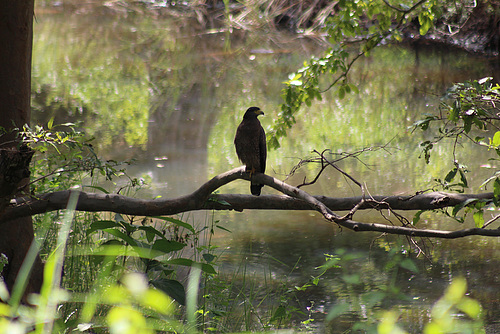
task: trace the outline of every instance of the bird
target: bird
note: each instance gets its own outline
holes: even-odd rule
[[[264,115],[264,113],[259,107],[249,107],[246,111],[241,122],[236,131],[234,142],[237,155],[240,161],[246,165],[245,171],[250,173],[251,180],[251,184],[250,188],[252,195],[258,196],[261,194],[262,184],[255,183],[252,179],[252,175],[256,173],[265,173],[267,153],[266,140],[265,132],[258,118],[259,115]]]

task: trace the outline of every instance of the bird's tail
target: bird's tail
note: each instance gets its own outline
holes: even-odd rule
[[[252,195],[259,196],[261,194],[261,190],[264,185],[260,184],[251,184],[250,190]]]

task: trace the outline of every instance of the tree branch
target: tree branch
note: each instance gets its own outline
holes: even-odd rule
[[[105,211],[131,215],[148,216],[171,215],[194,210],[232,210],[241,211],[245,209],[280,210],[314,210],[320,212],[326,220],[355,231],[371,231],[420,237],[457,238],[471,235],[500,236],[500,229],[491,229],[477,228],[454,231],[428,230],[409,227],[357,222],[335,214],[332,210],[340,211],[351,210],[355,205],[359,209],[426,210],[436,209],[460,204],[471,198],[490,200],[494,197],[492,193],[466,195],[438,192],[408,196],[382,196],[339,198],[320,196],[311,196],[306,192],[265,174],[254,174],[255,180],[279,191],[285,195],[263,195],[259,196],[232,194],[211,194],[217,189],[226,184],[238,179],[250,180],[250,176],[243,167],[239,167],[214,177],[191,194],[177,198],[148,200],[132,198],[116,194],[101,194],[81,192],[79,198],[76,210],[94,212]],[[21,197],[11,201],[10,205],[0,216],[0,225],[15,218],[65,209],[72,190],[44,194],[36,198]]]

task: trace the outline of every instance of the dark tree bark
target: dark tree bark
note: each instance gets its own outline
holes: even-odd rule
[[[255,174],[251,177],[262,183],[279,191],[285,195],[263,195],[258,197],[249,195],[229,194],[212,194],[215,190],[228,183],[238,179],[250,180],[249,173],[245,173],[245,167],[240,167],[216,176],[204,184],[191,194],[172,199],[143,200],[116,194],[102,194],[79,192],[76,210],[93,212],[104,211],[140,216],[150,216],[171,215],[194,210],[234,210],[241,211],[245,209],[302,210],[314,210],[320,212],[327,221],[355,231],[370,231],[415,237],[457,238],[473,235],[500,237],[500,229],[482,228],[465,229],[453,231],[417,229],[394,211],[393,216],[399,217],[399,225],[364,223],[351,220],[357,210],[367,209],[390,210],[429,210],[464,204],[471,199],[491,201],[494,193],[476,194],[458,194],[435,192],[410,196],[378,196],[343,198],[331,198],[323,196],[312,196],[304,191],[262,173]],[[11,218],[65,209],[72,191],[66,190],[33,197],[16,198],[0,218]],[[335,214],[332,210],[349,211],[347,215],[342,216]]]
[[[0,213],[4,210],[10,199],[18,194],[18,190],[29,181],[29,165],[32,154],[28,148],[21,146],[16,137],[16,129],[22,128],[24,124],[29,124],[30,116],[31,69],[34,5],[34,0],[0,0],[0,124],[1,130],[0,135]],[[9,261],[2,275],[10,291],[13,286],[22,263],[34,237],[32,220],[29,216],[12,220],[7,224],[3,224],[0,236],[0,252],[6,255]],[[41,262],[39,257],[35,264],[32,276],[28,283],[25,296],[29,293],[40,291],[42,277]]]

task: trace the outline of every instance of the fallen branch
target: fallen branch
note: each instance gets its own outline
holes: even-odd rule
[[[231,210],[242,211],[246,209],[301,210],[314,210],[319,212],[329,221],[355,231],[374,231],[393,234],[424,237],[455,238],[471,235],[500,236],[500,229],[491,229],[477,228],[454,231],[428,230],[409,227],[357,222],[335,214],[332,210],[339,211],[350,210],[361,202],[357,209],[428,210],[460,204],[471,198],[489,200],[493,198],[493,193],[471,195],[436,192],[409,196],[372,196],[368,198],[357,197],[345,198],[333,198],[322,196],[312,196],[304,191],[264,174],[253,175],[258,181],[283,193],[285,195],[265,195],[259,196],[231,194],[212,194],[215,190],[228,183],[238,179],[250,180],[249,175],[240,167],[214,177],[191,194],[177,198],[148,200],[132,198],[115,194],[101,194],[81,192],[76,209],[80,211],[97,212],[104,211],[130,215],[145,216],[171,215],[194,210]],[[36,198],[28,197],[14,199],[0,216],[0,225],[15,218],[65,209],[72,189],[41,195]]]

